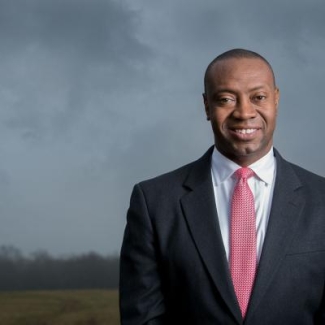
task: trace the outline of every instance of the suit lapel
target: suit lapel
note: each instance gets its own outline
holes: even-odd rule
[[[234,291],[222,239],[217,214],[211,176],[211,161],[212,147],[210,149],[194,166],[188,178],[184,184],[191,191],[181,199],[181,203],[185,217],[193,239],[196,245],[198,251],[218,291],[236,320],[239,324],[243,323],[240,311]]]
[[[246,319],[247,322],[254,312],[266,291],[279,267],[284,259],[289,245],[294,236],[300,214],[305,203],[304,199],[299,190],[302,185],[288,162],[284,161],[275,150],[277,162],[277,173],[272,205],[266,237],[264,243],[255,283]]]

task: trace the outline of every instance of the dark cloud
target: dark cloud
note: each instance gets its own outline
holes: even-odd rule
[[[36,138],[43,132],[50,130],[62,132],[72,123],[76,124],[85,110],[93,109],[94,97],[104,98],[107,94],[120,95],[115,92],[127,88],[136,88],[140,80],[145,83],[146,74],[144,66],[151,56],[149,48],[138,41],[135,34],[137,23],[136,14],[118,2],[109,0],[81,1],[68,0],[68,1],[37,0],[27,1],[0,1],[0,35],[2,42],[0,53],[3,59],[0,67],[8,78],[0,80],[0,86],[2,91],[4,108],[8,114],[2,119],[6,126],[21,130],[23,136]],[[107,105],[108,110],[115,110]]]
[[[82,0],[52,0],[8,1],[1,0],[0,5],[0,33],[2,41],[2,52],[13,56],[13,51],[20,51],[33,46],[43,47],[56,54],[65,56],[70,55],[76,60],[83,58],[89,58],[94,61],[115,62],[124,62],[142,59],[147,53],[145,48],[134,38],[134,31],[137,23],[135,13],[129,10],[118,1],[110,0],[96,0],[92,1]]]
[[[177,167],[199,157],[212,143],[211,127],[205,120],[201,95],[203,88],[203,74],[208,62],[223,51],[236,47],[250,48],[264,55],[273,65],[281,91],[281,100],[276,145],[287,158],[325,175],[322,127],[324,116],[322,96],[325,72],[323,57],[325,42],[323,33],[325,6],[321,1],[286,1],[260,2],[253,0],[246,1],[184,0],[176,1],[118,0],[0,0],[0,107],[0,208],[1,215],[0,244],[13,244],[28,250],[43,248],[58,253],[76,252],[91,249],[103,252],[118,252],[130,193],[134,183]]]
[[[119,141],[122,126],[132,125],[132,116],[128,117],[126,107],[150,82],[146,64],[153,58],[150,48],[137,39],[138,15],[118,1],[105,0],[83,1],[66,0],[62,1],[43,0],[17,1],[0,1],[0,36],[2,41],[0,48],[1,61],[0,90],[1,155],[6,158],[0,161],[0,191],[5,199],[0,202],[3,225],[0,235],[2,244],[8,242],[29,249],[41,248],[65,251],[93,249],[105,252],[111,250],[107,237],[114,238],[115,251],[117,246],[116,229],[116,213],[109,213],[116,193],[111,193],[110,180],[116,171],[110,169],[110,156]],[[57,237],[69,232],[74,235],[69,237],[70,245],[60,244]],[[93,241],[82,244],[82,238],[88,232]],[[83,226],[75,227],[78,222]]]

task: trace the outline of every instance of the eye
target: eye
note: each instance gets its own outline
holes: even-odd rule
[[[218,97],[218,102],[221,104],[228,104],[234,102],[234,99],[227,97],[220,97],[219,99]]]
[[[266,98],[266,96],[264,95],[257,95],[256,97],[255,95],[255,100],[260,101],[267,99]]]

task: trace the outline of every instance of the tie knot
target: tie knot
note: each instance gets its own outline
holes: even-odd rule
[[[247,179],[254,175],[253,169],[252,171],[251,169],[246,167],[242,167],[235,171],[235,174],[238,180],[243,179]]]

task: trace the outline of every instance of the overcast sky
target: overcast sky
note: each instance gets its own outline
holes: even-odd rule
[[[325,76],[325,2],[321,0],[275,0],[271,1],[241,0],[166,0],[162,1],[144,0],[0,0],[0,245],[14,245],[26,253],[42,249],[58,255],[94,251],[104,254],[119,253],[131,189],[135,183],[178,167],[201,156],[213,142],[212,132],[205,118],[201,95],[203,90],[203,74],[208,63],[216,56],[226,50],[239,47],[254,50],[265,56],[273,66],[281,93],[280,109],[275,144],[285,158],[317,173],[325,176],[324,126],[325,115],[324,94]]]

